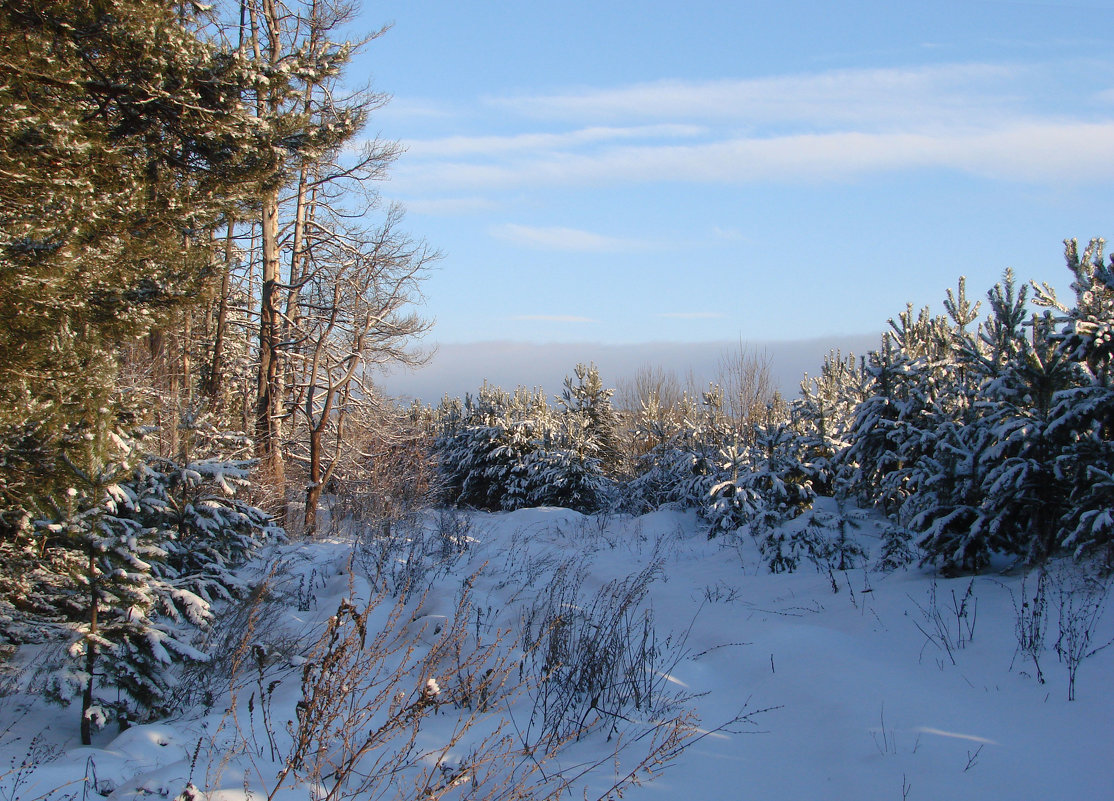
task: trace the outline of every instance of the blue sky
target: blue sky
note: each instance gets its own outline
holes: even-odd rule
[[[365,4],[366,27],[394,24],[350,69],[394,98],[372,123],[372,129],[407,146],[382,194],[408,206],[407,228],[445,253],[425,285],[426,312],[437,320],[431,340],[456,344],[488,341],[602,343],[776,341],[878,332],[908,301],[935,306],[961,274],[979,296],[1010,266],[1018,275],[1063,285],[1062,238],[1114,235],[1114,57],[1108,55],[1114,2],[685,2],[448,2],[395,0]]]

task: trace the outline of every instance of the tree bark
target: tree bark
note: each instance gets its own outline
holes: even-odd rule
[[[224,248],[224,259],[218,308],[210,366],[204,390],[214,408],[219,409],[223,402],[224,341],[227,324],[234,226],[233,220],[228,219]]]
[[[96,563],[94,547],[91,541],[88,547],[88,567],[90,626],[85,658],[85,671],[87,675],[82,697],[82,716],[80,726],[81,743],[87,746],[92,744],[92,722],[90,718],[90,711],[93,705],[94,693],[95,670],[97,658],[98,614],[98,592],[96,580]]]
[[[258,453],[280,498],[277,516],[285,520],[285,469],[282,452],[281,421],[281,398],[282,394],[280,361],[281,333],[278,292],[280,247],[279,242],[279,186],[270,186],[261,195],[261,240],[262,250],[259,349],[259,366],[255,420]],[[266,60],[272,65],[278,65],[281,49],[280,22],[274,0],[262,0],[262,20],[258,19],[253,5],[251,9],[253,51],[260,58],[258,25],[261,21],[265,29],[267,48]],[[280,99],[272,87],[259,98],[258,112],[261,117],[276,119],[280,112]]]
[[[259,371],[257,392],[256,421],[257,449],[277,488],[281,489],[285,480],[285,472],[281,446],[281,412],[280,405],[282,392],[280,363],[280,318],[278,306],[279,248],[278,237],[278,189],[267,190],[263,198],[261,220],[262,260],[262,277],[259,346]]]

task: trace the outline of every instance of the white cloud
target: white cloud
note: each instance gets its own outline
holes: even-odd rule
[[[591,88],[563,94],[488,98],[483,102],[495,108],[542,119],[610,121],[655,120],[741,120],[753,125],[775,123],[807,123],[825,126],[866,122],[904,125],[913,117],[919,125],[928,120],[952,122],[996,116],[1010,102],[1017,99],[1011,90],[1025,70],[1015,66],[974,63],[905,68],[840,70],[821,73],[707,81],[666,80],[605,89]]]
[[[536,227],[508,223],[492,227],[489,232],[495,237],[514,243],[537,249],[582,252],[619,252],[646,249],[649,244],[637,240],[608,236],[578,229],[563,227]]]
[[[742,184],[783,181],[803,182],[842,179],[886,171],[937,167],[1015,181],[1079,183],[1114,179],[1114,121],[1094,123],[1070,122],[1027,122],[979,131],[895,133],[844,132],[795,134],[757,138],[732,138],[690,145],[654,144],[614,148],[598,153],[543,154],[511,163],[479,164],[452,162],[399,169],[396,181],[410,187],[497,188],[549,185],[596,185],[669,181],[695,183]],[[635,243],[567,229],[533,229],[522,226],[502,226],[496,234],[526,244],[572,250],[629,250]]]
[[[512,152],[552,150],[619,140],[681,138],[699,136],[707,130],[701,126],[674,124],[623,127],[589,127],[561,133],[528,133],[506,136],[456,136],[437,139],[411,140],[406,143],[408,156],[420,158],[476,156],[481,155],[504,155]]]
[[[865,69],[760,78],[696,82],[676,80],[550,95],[485,99],[488,108],[578,126],[566,131],[533,131],[510,135],[462,136],[414,141],[393,173],[393,186],[415,198],[430,193],[478,194],[508,188],[612,186],[666,182],[744,185],[759,182],[803,182],[856,179],[864,175],[924,168],[953,170],[1002,180],[1064,184],[1099,183],[1114,179],[1114,120],[1082,119],[1048,110],[1068,104],[1063,97],[1063,66],[953,64],[903,69]],[[531,229],[509,226],[494,233],[529,246],[577,250],[630,250],[636,243],[565,229]]]

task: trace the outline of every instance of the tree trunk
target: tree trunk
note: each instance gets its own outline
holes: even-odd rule
[[[258,383],[257,387],[256,418],[257,451],[280,498],[276,514],[280,521],[285,521],[285,470],[281,446],[281,398],[282,394],[280,358],[281,334],[278,291],[280,247],[279,238],[279,186],[271,186],[261,195],[261,287]],[[262,0],[262,14],[267,46],[266,61],[273,66],[279,64],[281,49],[281,25],[274,0]],[[279,116],[281,102],[274,89],[268,88],[258,99],[258,116],[273,120]],[[256,58],[260,58],[257,16],[251,6],[252,42]]]
[[[257,450],[277,488],[281,490],[286,479],[281,447],[281,419],[280,412],[281,390],[279,355],[281,330],[278,303],[279,250],[278,233],[278,189],[271,189],[263,196],[261,222],[262,256],[262,278],[259,345],[259,370],[256,411]]]
[[[83,691],[80,729],[81,743],[87,746],[92,744],[92,722],[90,718],[90,711],[93,705],[94,695],[95,668],[97,659],[98,615],[98,592],[96,580],[96,563],[94,547],[91,541],[88,547],[88,569],[90,620],[90,627],[85,658],[85,671],[87,675]]]
[[[323,449],[324,426],[311,426],[309,432],[310,458],[309,480],[306,486],[306,494],[304,520],[305,536],[312,538],[316,533],[318,507],[323,490],[322,448]]]
[[[224,260],[217,317],[209,373],[204,389],[214,408],[218,409],[222,406],[224,358],[223,349],[227,322],[234,226],[233,220],[229,219],[227,226],[224,248]]]

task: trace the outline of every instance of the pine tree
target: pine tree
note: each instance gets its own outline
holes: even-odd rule
[[[956,294],[949,290],[944,305],[948,315],[934,318],[921,381],[924,401],[920,422],[922,427],[911,432],[917,438],[916,458],[912,459],[907,474],[912,491],[901,511],[900,520],[919,535],[918,543],[927,553],[929,559],[941,558],[947,568],[981,569],[987,563],[989,550],[984,539],[972,534],[972,525],[977,520],[984,467],[985,432],[975,424],[979,417],[976,405],[980,374],[976,367],[979,350],[979,335],[968,327],[977,320],[979,304],[967,301],[965,280],[961,277]]]
[[[240,100],[259,75],[251,65],[207,39],[191,6],[138,0],[107,4],[82,0],[33,0],[3,4],[0,20],[0,298],[0,442],[16,451],[0,459],[16,473],[5,483],[0,535],[9,536],[28,508],[46,509],[45,499],[65,486],[61,432],[70,421],[106,414],[107,405],[87,400],[112,388],[117,366],[104,351],[161,326],[169,309],[190,303],[210,274],[209,231],[233,205],[244,202],[276,168],[274,147],[283,132],[255,124]],[[21,469],[33,453],[39,466],[35,472]]]
[[[450,503],[489,510],[512,509],[526,504],[531,492],[531,482],[526,463],[528,456],[540,446],[537,416],[547,414],[548,408],[543,397],[535,399],[521,388],[513,397],[502,389],[484,383],[475,397],[468,395],[459,406],[442,404],[442,408],[459,408],[459,418],[448,417],[450,424],[436,440],[435,449],[443,480],[444,491]]]
[[[613,475],[618,467],[621,457],[618,416],[610,404],[614,390],[604,388],[598,369],[594,364],[577,364],[573,376],[566,377],[562,393],[558,400],[558,405],[564,412],[570,444],[581,452],[590,450],[606,474]]]
[[[158,717],[167,710],[173,663],[206,658],[187,642],[188,630],[209,624],[211,602],[233,598],[247,587],[234,571],[268,539],[279,535],[263,512],[235,498],[237,485],[244,486],[249,463],[222,457],[222,449],[251,447],[240,438],[207,431],[193,420],[194,458],[183,465],[142,451],[142,440],[121,429],[83,426],[71,432],[84,445],[65,457],[73,480],[63,503],[50,517],[35,521],[33,532],[42,556],[24,585],[29,600],[17,614],[27,623],[50,622],[70,630],[69,655],[76,665],[55,675],[50,695],[63,704],[80,695],[82,707],[81,733],[87,744],[93,730],[114,719],[121,723]]]
[[[836,461],[847,476],[849,485],[863,501],[880,506],[887,514],[896,517],[901,515],[907,501],[919,491],[919,483],[924,474],[916,468],[921,459],[935,450],[939,432],[938,398],[947,392],[947,325],[942,318],[932,316],[927,306],[915,315],[911,305],[895,319],[891,319],[879,350],[869,354],[864,367],[869,383],[863,390],[864,401],[856,407],[846,435],[848,444]]]
[[[836,350],[826,356],[817,377],[811,379],[806,375],[801,384],[800,395],[792,409],[792,416],[800,438],[798,445],[802,460],[806,465],[812,487],[817,494],[835,495],[838,478],[843,469],[836,456],[847,448],[857,406],[864,400],[866,375],[852,353],[845,358]]]
[[[1081,253],[1077,240],[1065,241],[1066,264],[1073,277],[1071,288],[1075,296],[1073,305],[1062,304],[1047,284],[1037,287],[1036,303],[1049,308],[1061,330],[1052,337],[1059,342],[1059,353],[1073,364],[1079,373],[1075,385],[1054,394],[1048,429],[1049,435],[1064,443],[1057,458],[1056,471],[1071,484],[1060,544],[1078,556],[1092,555],[1102,559],[1108,567],[1114,564],[1114,518],[1110,511],[1114,504],[1114,373],[1111,368],[1114,357],[1114,259],[1104,264],[1104,240],[1094,239]]]
[[[981,385],[978,426],[985,442],[981,456],[985,466],[979,515],[972,528],[971,537],[984,537],[990,550],[1024,555],[1029,564],[1040,563],[1059,550],[1061,518],[1067,511],[1068,487],[1056,463],[1065,443],[1050,430],[1054,397],[1075,382],[1075,370],[1052,339],[1052,320],[1030,315],[1026,306],[1026,287],[1015,290],[1012,273],[1007,271],[1004,281],[989,292],[991,314],[982,333],[987,355],[981,366],[985,377]]]
[[[746,529],[752,536],[766,538],[780,536],[772,533],[777,524],[796,517],[811,506],[815,496],[806,465],[800,460],[799,437],[786,421],[779,419],[772,404],[767,410],[767,422],[763,425],[755,425],[753,436],[754,445],[748,447],[733,443],[723,446],[715,484],[710,489],[700,513],[710,522],[710,538],[718,533]]]
[[[906,496],[904,484],[906,463],[903,457],[903,426],[904,400],[901,395],[902,365],[893,338],[887,334],[883,336],[880,348],[868,354],[863,367],[867,383],[864,400],[856,406],[847,434],[847,447],[837,455],[838,464],[848,477],[848,489],[864,501],[878,506],[886,515],[897,515]]]
[[[164,554],[154,565],[160,599],[159,614],[195,625],[207,625],[210,604],[243,596],[250,586],[236,571],[267,542],[280,539],[285,535],[264,512],[242,498],[251,490],[250,472],[256,463],[250,456],[253,444],[248,437],[214,428],[204,416],[188,415],[180,425],[189,443],[180,461],[148,453],[130,485],[143,501],[139,522],[156,533]]]
[[[158,708],[167,690],[166,668],[173,660],[168,648],[183,656],[196,653],[152,620],[158,600],[153,562],[165,556],[156,531],[139,521],[146,500],[129,485],[137,467],[138,455],[133,439],[100,426],[83,431],[81,439],[87,443],[81,464],[67,456],[74,483],[67,491],[65,505],[58,509],[53,519],[38,520],[35,533],[43,542],[46,558],[34,580],[36,594],[54,606],[54,619],[71,627],[74,637],[67,651],[76,668],[54,674],[49,695],[63,704],[80,695],[82,744],[90,745],[92,732],[112,720],[126,721]]]

